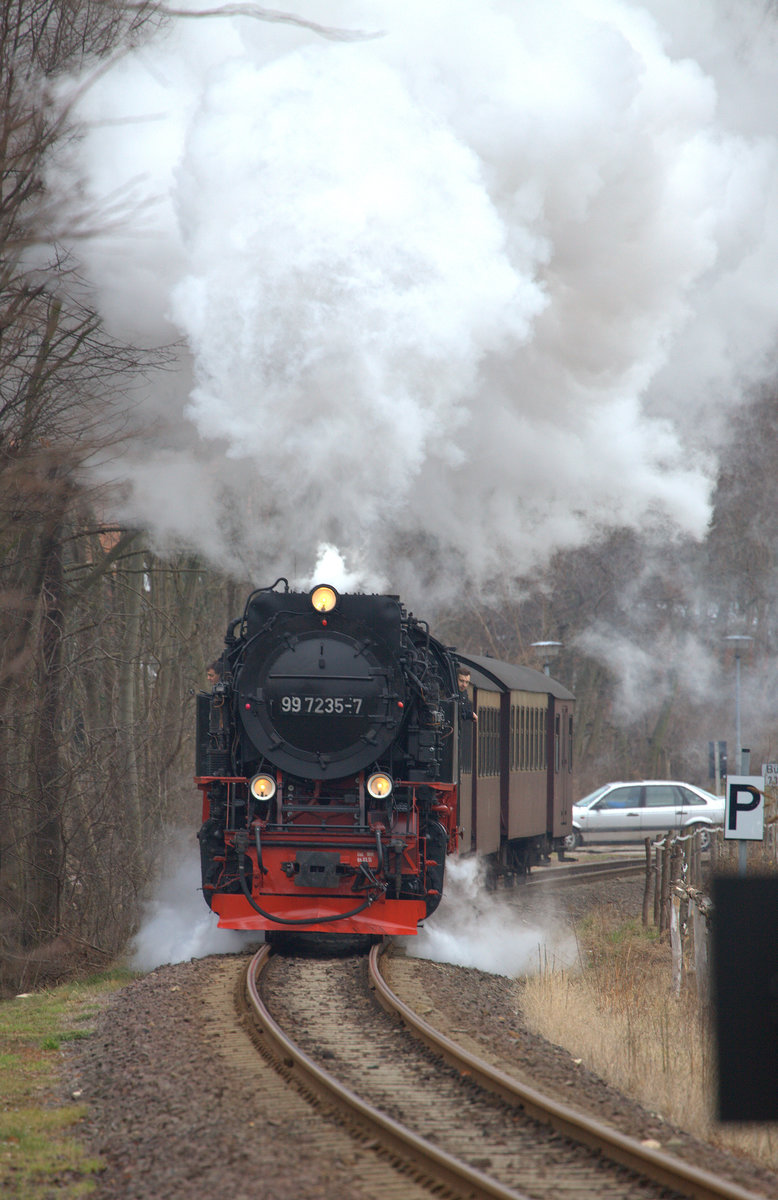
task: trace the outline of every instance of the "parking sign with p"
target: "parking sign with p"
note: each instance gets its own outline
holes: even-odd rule
[[[765,785],[763,776],[732,776],[727,779],[724,838],[763,841],[764,833],[764,791]]]

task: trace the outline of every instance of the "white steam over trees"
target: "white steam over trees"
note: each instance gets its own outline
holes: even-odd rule
[[[163,826],[190,807],[192,697],[249,580],[308,582],[323,546],[361,588],[390,587],[460,647],[533,663],[532,641],[563,642],[554,670],[580,697],[576,748],[582,788],[615,776],[678,775],[705,784],[707,740],[732,737],[732,665],[724,658],[723,634],[744,631],[754,638],[744,689],[744,722],[756,759],[777,757],[775,493],[778,222],[778,119],[769,103],[778,64],[778,27],[772,5],[612,0],[487,0],[475,9],[449,0],[302,0],[292,15],[185,0],[189,21],[158,5],[62,0],[12,0],[0,13],[0,787],[0,949],[12,983],[32,951],[65,936],[112,954],[133,927],[153,848],[164,854]]]
[[[450,641],[499,657],[540,666],[542,655],[531,647],[534,641],[552,640],[563,643],[551,669],[577,696],[574,760],[579,796],[609,779],[683,778],[710,788],[708,742],[728,741],[730,773],[736,771],[734,709],[735,663],[727,635],[744,633],[753,639],[743,659],[743,733],[755,772],[778,755],[778,523],[773,464],[778,453],[778,384],[756,396],[741,414],[715,488],[711,523],[705,539],[656,538],[621,529],[606,531],[586,548],[557,553],[547,567],[530,578],[506,580],[488,599],[463,592],[463,603],[440,614],[436,631]]]
[[[370,583],[384,573],[388,546],[407,562],[402,591],[446,592],[446,563],[484,579],[508,562],[542,566],[551,551],[583,545],[617,513],[622,525],[704,534],[726,412],[771,365],[778,323],[770,295],[778,242],[774,197],[778,143],[773,120],[746,103],[747,89],[768,88],[774,64],[761,6],[693,5],[696,22],[663,2],[487,1],[475,14],[450,0],[421,5],[414,0],[305,0],[299,14],[376,37],[337,42],[305,28],[231,17],[172,21],[85,91],[78,107],[86,135],[49,177],[55,190],[78,178],[93,205],[131,188],[145,204],[134,223],[78,248],[112,330],[131,340],[182,340],[188,353],[179,386],[148,394],[145,411],[167,418],[166,440],[124,460],[128,509],[170,542],[186,537],[234,567],[220,524],[227,506],[244,556],[286,574],[291,542],[302,573],[311,571],[320,542],[333,542]]]

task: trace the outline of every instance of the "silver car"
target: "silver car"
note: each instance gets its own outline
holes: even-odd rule
[[[725,799],[711,794],[696,786],[676,781],[652,780],[636,782],[614,782],[602,786],[572,806],[573,831],[565,840],[565,849],[572,849],[583,843],[641,842],[646,838],[655,838],[670,830],[700,829],[708,831],[713,827],[724,823]],[[709,833],[701,839],[703,848],[708,848]]]

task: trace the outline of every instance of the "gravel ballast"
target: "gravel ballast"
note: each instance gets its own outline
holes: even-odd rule
[[[361,1200],[359,1158],[345,1137],[331,1149],[320,1148],[312,1132],[316,1122],[302,1097],[295,1096],[254,1051],[245,1032],[229,1032],[226,1014],[245,956],[221,956],[161,967],[132,983],[104,1002],[93,1037],[70,1045],[65,1062],[66,1091],[90,1107],[81,1135],[106,1166],[97,1179],[94,1200],[160,1200],[219,1195],[236,1200],[275,1200],[292,1195],[298,1200]],[[538,1087],[641,1140],[649,1139],[766,1197],[778,1197],[775,1175],[695,1141],[607,1086],[566,1052],[525,1029],[518,1010],[516,980],[460,966],[415,959],[408,999],[431,1007],[425,1019],[489,1048],[494,1060]],[[640,881],[607,884],[607,901],[632,918],[640,911]],[[604,902],[602,885],[596,902]],[[580,896],[573,907],[586,905]]]

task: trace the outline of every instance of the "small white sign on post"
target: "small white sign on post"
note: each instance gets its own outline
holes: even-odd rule
[[[762,764],[762,773],[764,778],[765,786],[774,788],[778,787],[778,763],[766,763]]]
[[[764,837],[764,800],[765,780],[763,776],[730,776],[727,780],[724,830],[726,839],[752,840],[761,841]]]

